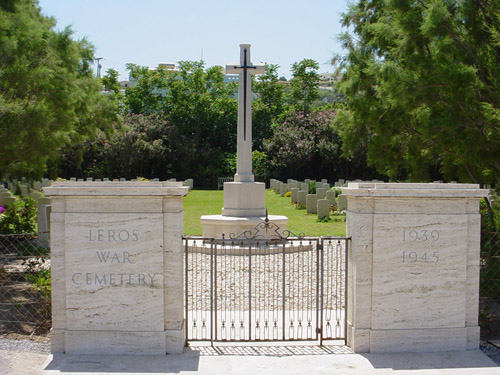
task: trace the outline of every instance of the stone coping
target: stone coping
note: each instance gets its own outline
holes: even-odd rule
[[[257,224],[265,221],[266,216],[258,216],[238,217],[234,216],[212,215],[204,215],[199,218],[202,223],[220,223],[222,224],[227,223],[231,224],[235,223],[242,224],[242,223]],[[288,221],[288,217],[280,215],[268,215],[267,219],[268,218],[270,222],[281,222]]]
[[[49,187],[44,187],[43,191],[46,196],[168,196],[185,196],[189,191],[188,186],[182,186],[182,182],[178,182],[168,181],[164,182],[152,181],[113,181],[56,181]]]
[[[347,187],[342,187],[342,194],[347,196],[368,197],[415,197],[438,198],[462,198],[467,197],[476,198],[480,198],[488,195],[488,189],[480,189],[479,184],[437,183],[392,183],[350,182]]]

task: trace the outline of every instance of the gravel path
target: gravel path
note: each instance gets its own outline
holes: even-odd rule
[[[253,242],[250,258],[248,245],[243,246],[236,240],[234,245],[218,246],[212,262],[210,254],[210,245],[201,241],[191,241],[188,256],[188,336],[190,340],[209,339],[211,330],[210,323],[210,305],[212,298],[217,311],[215,326],[220,340],[244,340],[315,339],[317,323],[323,313],[324,338],[339,339],[344,337],[345,285],[345,240],[325,242],[323,253],[317,251],[317,241],[312,240],[288,242],[283,253],[283,245],[259,246]],[[214,281],[214,289],[209,288]],[[322,279],[323,283],[317,282]]]
[[[39,375],[43,373],[43,366],[50,351],[50,344],[48,341],[42,342],[37,342],[26,339],[24,340],[6,339],[0,338],[0,374],[5,375]]]
[[[43,354],[50,354],[50,343],[48,340],[45,342],[37,342],[29,340],[24,340],[6,339],[0,338],[0,350],[8,351],[21,352],[25,352]]]

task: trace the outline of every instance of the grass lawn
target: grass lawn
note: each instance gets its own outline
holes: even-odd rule
[[[317,216],[312,214],[306,214],[306,210],[297,210],[294,205],[290,205],[290,198],[282,197],[267,189],[266,194],[266,204],[269,215],[283,215],[289,218],[286,228],[296,234],[303,234],[307,236],[345,236],[345,222],[336,222],[332,221],[324,223],[317,221]],[[184,235],[202,235],[202,230],[200,216],[205,215],[220,214],[223,203],[223,191],[205,190],[193,190],[183,199],[184,213]],[[345,218],[345,216],[336,216],[333,218]]]

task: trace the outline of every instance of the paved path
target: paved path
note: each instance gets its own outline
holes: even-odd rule
[[[198,347],[186,348],[183,354],[162,356],[115,356],[93,355],[58,355],[50,356],[34,353],[0,351],[0,374],[5,375],[127,375],[146,374],[150,375],[183,374],[219,375],[224,374],[249,375],[259,374],[272,375],[286,375],[290,374],[305,375],[377,375],[382,374],[393,375],[500,375],[500,368],[481,351],[425,353],[387,354],[350,354],[347,347],[287,346],[266,346],[240,345],[242,346]]]

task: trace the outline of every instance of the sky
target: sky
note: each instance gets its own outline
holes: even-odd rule
[[[38,0],[44,15],[54,17],[57,21],[56,29],[61,30],[70,25],[73,30],[75,39],[87,38],[95,47],[95,57],[102,57],[102,73],[111,67],[119,72],[121,80],[129,79],[125,64],[132,63],[153,68],[163,62],[176,62],[184,60],[198,61],[203,58],[207,67],[239,62],[239,43],[250,43],[252,63],[263,62],[280,65],[279,75],[291,78],[290,68],[292,64],[306,58],[315,59],[320,65],[319,73],[334,71],[329,62],[333,54],[344,54],[336,37],[343,31],[340,24],[340,14],[346,11],[348,0],[212,0]]]

